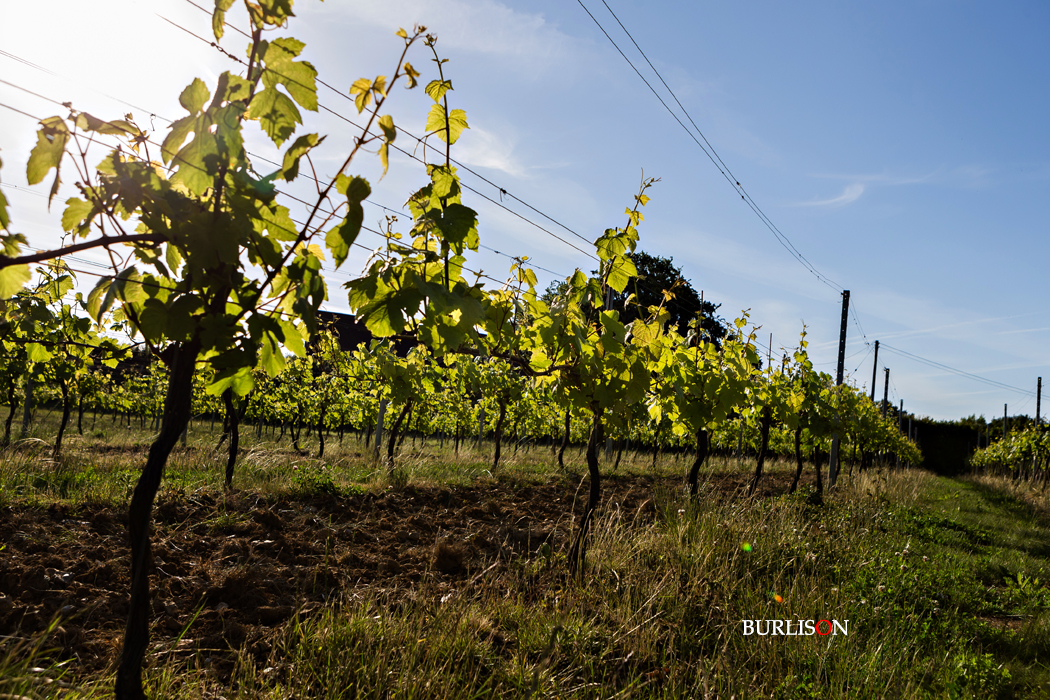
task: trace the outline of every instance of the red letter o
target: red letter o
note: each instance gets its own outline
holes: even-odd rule
[[[828,619],[818,621],[816,628],[817,633],[823,636],[829,634],[832,630],[832,624]],[[821,632],[820,627],[821,623],[826,623],[827,627],[826,626],[827,631]]]

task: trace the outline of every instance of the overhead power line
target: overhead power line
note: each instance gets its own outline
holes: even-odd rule
[[[696,133],[690,130],[630,59],[581,0],[576,0],[617,51],[645,84],[661,104],[703,152],[750,209],[770,231],[785,250],[822,283],[837,292],[841,292],[843,288],[818,270],[794,245],[791,241],[770,219],[742,185],[707,139],[669,86],[624,25],[605,1],[603,3],[666,88],[694,128]]]
[[[484,278],[502,285],[510,283],[506,280],[501,280],[483,273],[483,271],[476,271],[461,265],[460,269],[475,275],[479,278]],[[0,102],[0,106],[16,112],[36,121],[42,121],[39,117],[15,108]],[[364,225],[360,227],[367,232],[383,237],[386,240],[387,236],[381,232]],[[305,200],[277,189],[278,193],[304,204],[309,204]],[[145,162],[146,159],[133,152],[128,152],[127,155]],[[35,93],[31,93],[39,98],[51,102],[56,102],[52,99]],[[96,135],[94,140],[104,145],[112,146]],[[25,89],[1,79],[0,81],[18,89]],[[161,145],[147,138],[146,143],[159,147]],[[355,242],[353,245],[360,248],[374,252],[368,248]],[[87,274],[103,277],[106,276],[99,273],[94,273],[81,271]],[[319,209],[320,212],[326,214],[334,214],[335,212]],[[302,226],[304,223],[293,218],[291,220],[295,223]],[[103,265],[96,263],[89,263],[98,265],[104,267]],[[294,231],[289,231],[292,233],[298,233]]]
[[[39,65],[4,51],[0,51],[1,55],[43,72],[68,81],[73,80],[66,76],[52,71]],[[148,114],[153,117],[172,124],[172,120],[109,94],[99,93],[106,97],[119,103]],[[18,90],[25,92],[47,102],[61,106],[61,102],[19,85],[0,78],[0,82]],[[555,272],[535,263],[531,258],[527,258],[529,267],[562,278],[567,277],[560,273]],[[484,245],[480,246],[498,255],[514,260],[526,259],[522,256],[514,256]],[[254,153],[246,151],[249,156],[278,167],[282,167],[279,163]],[[391,208],[369,199],[368,203],[387,211],[394,213],[403,213],[403,210],[399,211]],[[4,185],[39,197],[46,196],[31,190],[13,185]],[[305,172],[299,173],[318,184],[323,186],[329,184]],[[2,105],[7,108],[27,116],[31,115],[8,105]],[[407,155],[414,158],[412,154],[402,151]]]
[[[57,106],[65,106],[65,104],[56,99],[8,81],[0,79],[0,82],[20,91],[24,92],[44,101]],[[538,265],[524,256],[514,256],[487,246],[478,244],[498,255],[514,260],[526,260],[529,267],[533,269],[538,269],[553,275],[564,278],[565,276]],[[479,278],[483,278],[501,285],[509,284],[509,280],[501,280],[484,273],[480,270],[476,271],[461,265],[461,269],[475,275]],[[37,121],[41,121],[39,117],[10,106],[6,104],[0,103],[0,107],[5,107]],[[309,203],[302,199],[285,191],[277,190],[278,193],[302,204],[309,206]],[[351,120],[324,106],[325,105],[319,105],[323,108],[359,129],[362,128]],[[250,152],[251,151],[245,151],[251,156],[275,166],[280,167],[277,163],[269,159]],[[324,186],[329,184],[303,171],[302,175],[308,179],[312,180],[320,186]],[[406,151],[395,146],[396,149],[413,159],[418,161],[424,163],[422,159]],[[367,226],[362,226],[362,230],[381,236],[385,235]],[[367,200],[372,204],[385,210],[397,213],[397,211],[378,203]],[[490,201],[495,201],[474,189],[465,185],[464,187]],[[173,124],[171,119],[152,113],[150,115]],[[146,143],[158,147],[161,145],[150,139],[146,139]],[[355,247],[374,252],[365,246],[355,243]],[[21,62],[43,70],[47,70],[23,60]],[[513,211],[508,209],[512,213],[535,225],[537,225],[532,222]],[[334,212],[322,209],[319,212],[326,214],[334,214]],[[189,30],[182,29],[199,39],[203,39]],[[65,76],[48,71],[48,73],[67,79]],[[332,269],[329,273],[335,272],[339,274],[347,274]],[[670,304],[680,307],[673,299]],[[28,193],[38,194],[30,190],[22,190]],[[587,254],[594,260],[599,260],[595,256]],[[99,143],[105,143],[102,139],[96,138]],[[296,223],[302,225],[302,222],[292,219]],[[121,100],[117,100],[124,104],[131,104]],[[570,243],[568,244],[578,250],[580,249]],[[552,235],[560,240],[565,240],[553,234]],[[134,157],[142,159],[135,154],[130,154]],[[105,95],[111,99],[118,99],[111,96]],[[505,209],[502,204],[493,202]],[[243,63],[238,59],[231,56],[236,61]],[[224,52],[225,55],[230,56],[230,54]],[[545,231],[542,227],[538,227]]]
[[[553,217],[523,200],[462,162],[450,157],[450,161],[497,190],[501,196],[506,196],[515,201],[584,242],[588,244],[594,243]],[[318,77],[316,82],[343,98],[353,101],[345,92],[338,89]],[[252,36],[235,25],[224,21],[224,25],[250,40]],[[401,127],[394,125],[398,131],[422,144],[422,139]],[[212,11],[198,4],[192,0],[185,0],[191,5],[212,17]]]
[[[501,198],[506,195],[569,233],[588,245],[594,243],[551,216],[512,194],[505,189],[455,158],[449,158],[450,162],[483,181],[497,190]],[[571,242],[497,201],[461,180],[461,186],[568,246],[576,250],[595,262],[599,262],[599,258],[592,253],[582,249]],[[231,54],[216,43],[165,17],[158,14],[159,18],[202,42],[207,44],[241,65],[246,65],[243,60]],[[345,92],[340,90],[318,77],[316,82],[352,104],[355,100]],[[358,129],[362,127],[344,115],[319,102],[318,107]],[[426,164],[423,159],[395,144],[390,144],[393,149],[421,163]],[[425,145],[425,140],[395,124],[397,131],[413,139],[419,144]],[[224,22],[225,26],[251,40],[250,35],[234,25]],[[192,6],[211,16],[212,12],[190,0],[185,0]],[[642,281],[641,286],[659,295],[661,291]],[[672,299],[669,303],[679,308],[683,308]],[[371,135],[376,135],[371,132],[365,132]]]
[[[496,189],[501,197],[509,197],[588,245],[593,245],[593,242],[553,217],[509,192],[504,188],[455,158],[450,158],[450,162]],[[584,255],[593,261],[598,262],[599,258],[589,251],[581,249],[576,245],[510,208],[461,180],[461,187],[481,197]],[[197,39],[212,46],[231,59],[243,65],[244,61],[234,56],[220,47],[215,43],[176,23],[158,14],[161,19]],[[355,102],[351,96],[318,77],[315,82],[351,103]],[[356,128],[361,129],[360,125],[338,112],[319,102],[318,107]],[[400,126],[395,125],[396,130],[424,146],[425,140]],[[423,159],[395,144],[391,144],[393,149],[421,163],[426,163]],[[251,40],[251,35],[232,24],[224,22],[225,26]],[[192,0],[186,0],[189,4],[210,16],[213,13]],[[641,280],[640,285],[659,296],[662,291]],[[529,266],[554,274],[558,274],[539,266],[530,260]],[[514,259],[519,258],[482,246],[499,254]],[[673,298],[669,303],[677,308],[683,309]]]
[[[501,197],[506,196],[513,199],[567,231],[582,241],[591,244],[587,239],[563,224],[553,217],[511,194],[504,188],[489,180],[464,164],[452,159],[458,166],[497,189]],[[511,209],[467,184],[462,182],[463,187],[529,224],[596,261],[599,260],[595,255],[584,250],[517,212]],[[227,57],[241,65],[245,65],[244,61],[225,50],[214,42],[165,17],[158,15],[158,17],[174,27],[202,42],[210,45]],[[8,57],[55,76],[69,78],[9,53]],[[358,129],[363,128],[352,120],[323,104],[319,103],[319,107]],[[137,106],[125,100],[106,94],[105,96],[126,105],[150,114],[170,123],[171,120]],[[57,104],[62,103],[11,83],[6,83],[13,87],[27,92],[41,99]],[[318,79],[318,83],[346,99],[352,102],[352,98],[322,80]],[[392,143],[394,149],[419,162],[424,162],[420,157]],[[537,265],[530,260],[528,266],[556,275],[560,274],[541,266]],[[515,256],[484,246],[499,255],[513,259],[522,259],[523,256]],[[424,143],[423,139],[399,127],[400,131],[420,143]],[[186,1],[210,15],[211,13],[190,0]],[[650,285],[640,281],[640,285],[654,291],[658,291]],[[232,25],[226,25],[250,38],[246,33]],[[305,173],[306,177],[320,183],[318,179]],[[674,300],[670,300],[670,305],[679,306]],[[248,154],[260,159],[257,154]],[[27,116],[32,116],[27,113],[21,112]],[[266,158],[261,159],[273,163]],[[375,206],[382,206],[374,202]],[[284,192],[285,196],[291,196]]]
[[[1035,392],[1023,389],[955,368],[939,362],[922,357],[906,351],[904,351],[882,342],[880,348],[892,352],[935,368],[939,369],[989,385],[994,387],[1011,391],[1027,396],[1034,396]]]
[[[867,359],[873,352],[873,346],[869,345],[868,350],[858,363],[853,372],[854,375],[859,371],[859,367],[862,366]],[[854,356],[857,354],[855,352]]]
[[[549,235],[593,260],[599,260],[596,256],[551,231],[465,183],[460,182],[462,187],[482,197],[491,203]],[[247,67],[244,60],[228,52],[216,43],[165,17],[158,14],[159,18],[202,42],[211,46],[227,57],[241,65]],[[363,128],[344,115],[318,102],[318,108],[325,111],[359,129]],[[454,163],[498,189],[501,195],[511,196],[505,189],[493,183],[458,161],[451,159]],[[320,79],[316,79],[316,82],[352,103],[355,99]],[[394,144],[390,144],[392,148],[417,161],[425,163],[420,157]],[[398,131],[411,137],[419,143],[423,143],[423,139],[400,127],[396,127]],[[590,245],[592,241],[563,226],[574,235]],[[532,206],[525,204],[531,209],[540,213],[552,221],[556,221]],[[204,9],[194,3],[190,3],[199,9]],[[521,201],[517,197],[513,197],[517,201]]]
[[[511,209],[475,188],[461,181],[461,186],[568,246],[576,250],[595,262],[599,262],[599,258],[546,228]],[[501,196],[508,196],[562,228],[590,246],[594,243],[535,207],[512,195],[505,189],[454,158],[450,158],[451,162],[497,189]],[[243,66],[247,65],[244,61],[225,50],[216,43],[159,14],[158,17],[179,30],[213,47],[232,60]],[[358,129],[363,128],[351,119],[318,101],[318,108],[327,112]],[[353,104],[353,98],[317,77],[316,82]],[[395,144],[390,144],[393,149],[425,165],[425,160]],[[425,144],[424,139],[397,125],[397,130],[413,139],[419,144]],[[247,33],[228,23],[223,23],[248,38],[252,38]],[[190,0],[186,1],[211,16],[210,12]],[[643,282],[642,286],[656,293],[661,292]],[[681,308],[673,299],[672,304]],[[365,132],[371,135],[376,135],[371,132]]]

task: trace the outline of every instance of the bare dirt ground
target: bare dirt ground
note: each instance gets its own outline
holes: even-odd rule
[[[566,480],[540,485],[490,481],[466,488],[416,487],[358,494],[264,497],[254,493],[164,495],[154,508],[152,656],[215,657],[216,662],[232,669],[232,650],[244,648],[260,663],[268,659],[276,633],[294,615],[306,615],[323,604],[357,594],[390,600],[422,586],[453,591],[470,585],[483,575],[495,575],[515,557],[529,557],[547,543],[553,552],[564,552],[586,496],[586,484]],[[106,505],[52,506],[16,505],[0,509],[0,634],[10,638],[36,638],[57,618],[59,625],[51,639],[75,679],[96,676],[110,668],[118,654],[127,608],[130,556],[126,540],[126,510]],[[626,517],[646,523],[657,515],[653,499],[682,488],[680,478],[604,477],[602,509],[620,508]],[[709,497],[736,498],[747,481],[745,475],[713,475],[708,486]],[[790,475],[777,473],[764,476],[760,496],[786,493]]]

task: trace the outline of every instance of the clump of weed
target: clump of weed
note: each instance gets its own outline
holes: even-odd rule
[[[331,471],[327,466],[303,466],[295,468],[293,479],[295,490],[304,496],[316,495],[325,496],[338,496],[341,492],[339,486],[334,483]]]

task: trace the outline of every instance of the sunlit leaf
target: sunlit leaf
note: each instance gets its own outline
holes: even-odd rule
[[[301,114],[293,101],[274,87],[265,89],[254,96],[248,111],[249,118],[258,120],[263,130],[278,147],[285,142],[295,131],[297,124],[301,123]]]
[[[84,222],[94,211],[94,206],[89,202],[76,198],[70,198],[66,203],[66,208],[63,213],[61,222],[63,230],[72,232],[75,229],[79,229]]]
[[[461,109],[452,110],[448,116],[447,126],[445,108],[440,104],[436,104],[431,107],[426,124],[425,129],[428,133],[436,133],[442,141],[453,145],[458,139],[463,131],[468,128],[465,111]]]
[[[195,114],[201,111],[210,96],[210,93],[204,82],[198,78],[194,78],[192,82],[182,92],[179,97],[180,104],[191,114]]]
[[[297,138],[293,144],[286,152],[284,156],[282,168],[282,176],[286,181],[291,182],[297,177],[299,168],[299,160],[313,148],[321,144],[326,137],[320,137],[316,134],[307,134]]]
[[[37,133],[37,141],[31,152],[27,165],[27,180],[30,185],[38,184],[44,179],[52,168],[56,170],[55,180],[52,185],[49,197],[49,203],[57,193],[60,182],[60,170],[61,162],[69,136],[69,131],[64,121],[59,117],[51,117],[41,121],[41,127]]]
[[[452,84],[450,80],[441,81],[434,79],[425,88],[426,93],[435,103],[439,102],[446,92],[453,89]]]
[[[19,292],[31,278],[31,272],[28,265],[11,265],[0,269],[0,299],[5,299],[13,296]]]

